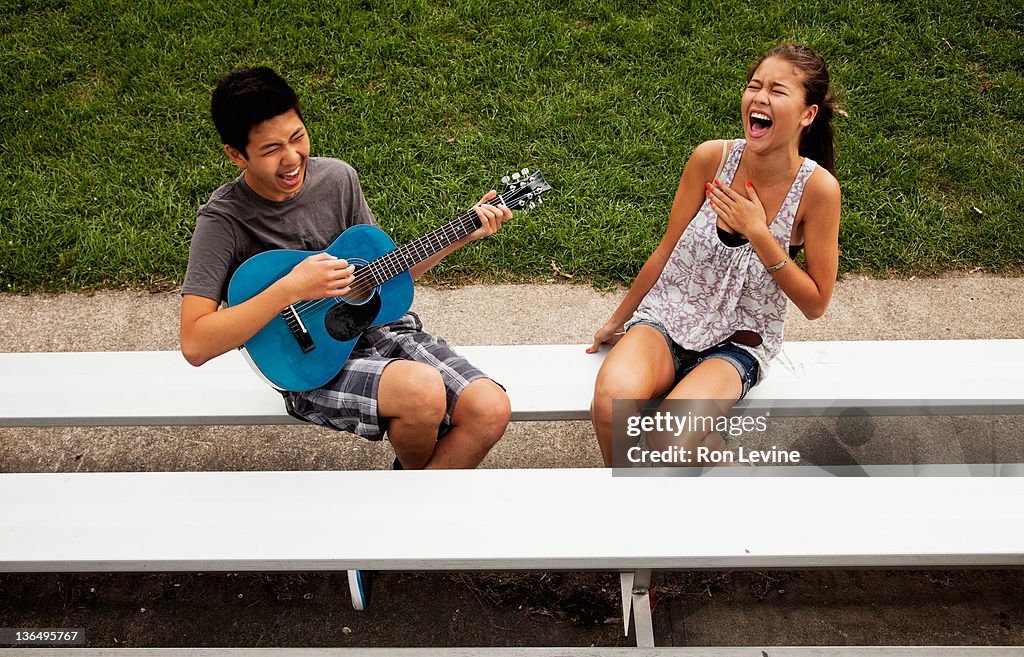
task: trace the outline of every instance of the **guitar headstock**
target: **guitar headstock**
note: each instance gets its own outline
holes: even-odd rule
[[[500,199],[507,207],[514,211],[527,212],[543,202],[541,195],[553,188],[545,180],[540,171],[531,172],[525,168],[520,171],[504,177],[500,180],[504,185],[496,201]]]

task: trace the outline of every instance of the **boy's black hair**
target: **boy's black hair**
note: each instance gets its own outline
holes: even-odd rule
[[[298,98],[286,81],[267,66],[235,70],[219,80],[211,97],[211,115],[223,143],[231,146],[247,157],[246,148],[248,144],[250,129],[259,124],[293,109],[302,120]]]

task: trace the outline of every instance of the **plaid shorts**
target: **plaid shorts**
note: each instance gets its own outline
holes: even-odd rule
[[[474,380],[489,377],[458,354],[442,339],[424,332],[418,316],[408,311],[402,318],[392,323],[368,329],[356,344],[343,368],[335,378],[320,388],[303,392],[282,392],[288,412],[296,418],[337,430],[349,432],[374,441],[381,441],[387,429],[387,419],[379,417],[377,399],[379,382],[385,367],[394,360],[413,360],[433,366],[441,373],[447,392],[446,412],[439,430],[439,438],[448,430],[456,401],[467,385]]]

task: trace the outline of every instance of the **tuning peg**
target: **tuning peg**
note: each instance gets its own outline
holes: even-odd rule
[[[512,179],[517,181],[519,180],[521,176],[519,172],[516,172],[512,174]]]
[[[530,204],[529,202],[529,207],[532,209],[536,208],[536,204],[531,202]]]
[[[510,180],[509,176],[503,176],[501,179],[501,183],[506,184],[506,185],[509,184]]]
[[[523,168],[521,172],[524,176],[528,176],[529,174],[529,169],[527,168]]]
[[[543,202],[543,198],[538,198],[536,202],[538,204],[542,204]]]

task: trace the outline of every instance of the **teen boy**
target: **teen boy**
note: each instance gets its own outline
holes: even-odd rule
[[[211,99],[211,114],[229,159],[243,171],[235,180],[219,187],[199,210],[182,295],[180,342],[186,360],[196,366],[243,344],[286,307],[296,302],[345,295],[353,283],[353,266],[324,252],[308,257],[263,292],[236,306],[222,307],[231,275],[244,260],[259,252],[278,248],[323,251],[347,228],[356,224],[376,224],[351,166],[337,159],[310,157],[310,142],[294,90],[270,68],[236,70],[219,81]],[[289,412],[308,421],[380,441],[386,433],[396,453],[396,468],[475,468],[502,435],[509,421],[510,405],[504,390],[439,339],[425,332],[415,314],[408,313],[398,321],[366,331],[338,376],[321,388],[306,392],[283,392]],[[508,208],[484,204],[496,195],[492,190],[474,208],[482,227],[461,241],[410,269],[414,280],[456,248],[493,233],[512,215]]]

